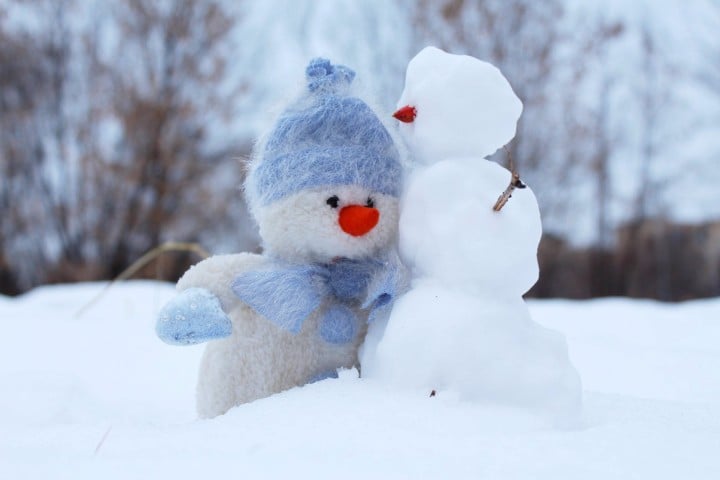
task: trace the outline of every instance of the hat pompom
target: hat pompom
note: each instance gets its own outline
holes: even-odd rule
[[[351,69],[342,65],[332,65],[329,60],[321,58],[316,58],[311,61],[306,69],[306,76],[309,92],[315,92],[319,91],[328,92],[337,92],[351,84],[355,76],[355,72]]]

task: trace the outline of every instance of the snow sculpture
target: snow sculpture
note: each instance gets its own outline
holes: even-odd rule
[[[534,323],[521,296],[538,280],[537,249],[542,230],[537,202],[530,188],[515,191],[507,204],[497,213],[492,207],[510,182],[511,172],[484,158],[511,140],[523,106],[497,68],[471,57],[449,54],[430,46],[419,53],[408,65],[405,86],[395,116],[402,121],[401,131],[418,165],[408,178],[401,206],[399,233],[400,256],[412,271],[412,288],[395,303],[389,320],[371,325],[361,359],[364,377],[431,392],[453,391],[469,400],[562,413],[577,413],[581,399],[580,380],[568,357],[564,336]]]
[[[281,115],[272,131],[257,149],[245,187],[251,210],[259,225],[265,249],[263,256],[247,253],[212,257],[191,268],[178,283],[179,295],[161,310],[156,329],[161,339],[172,344],[191,344],[209,341],[200,368],[196,403],[201,417],[215,417],[236,405],[323,378],[337,376],[336,369],[357,366],[357,350],[365,335],[368,319],[389,308],[399,276],[391,251],[396,241],[401,173],[398,152],[391,136],[370,108],[350,92],[354,71],[317,58],[306,69],[307,91]]]

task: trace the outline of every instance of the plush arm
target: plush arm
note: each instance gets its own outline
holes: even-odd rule
[[[188,288],[174,298],[161,309],[156,325],[156,332],[160,339],[169,344],[178,345],[191,345],[229,336],[232,332],[232,325],[230,320],[224,312],[217,297],[204,288]]]
[[[171,300],[161,309],[156,325],[156,333],[164,342],[175,345],[189,345],[227,337],[232,333],[232,323],[226,312],[231,312],[236,300],[230,288],[232,280],[238,273],[262,264],[263,260],[259,255],[245,254],[221,255],[211,257],[190,268],[179,281],[177,287],[179,294]]]

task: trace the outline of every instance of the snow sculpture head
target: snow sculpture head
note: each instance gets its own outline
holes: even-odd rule
[[[355,73],[347,67],[331,64],[328,60],[314,59],[306,69],[307,89],[304,95],[282,113],[275,126],[256,153],[245,187],[251,209],[258,222],[265,247],[272,254],[294,261],[328,261],[336,257],[359,258],[372,255],[389,244],[396,235],[401,176],[401,168],[398,151],[390,135],[373,111],[360,99],[351,95],[351,86]]]
[[[427,47],[412,59],[407,68],[405,88],[398,102],[399,109],[395,116],[401,121],[400,131],[410,145],[417,160],[427,164],[451,157],[487,157],[507,143],[515,136],[517,122],[522,112],[522,104],[501,72],[494,66],[470,56],[450,54],[434,47]]]

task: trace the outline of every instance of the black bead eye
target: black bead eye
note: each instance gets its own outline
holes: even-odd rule
[[[339,200],[338,196],[334,195],[325,200],[327,201],[325,202],[333,208],[337,208],[339,204]]]
[[[366,204],[367,207],[373,208],[374,206],[374,200],[370,197],[368,197]]]

